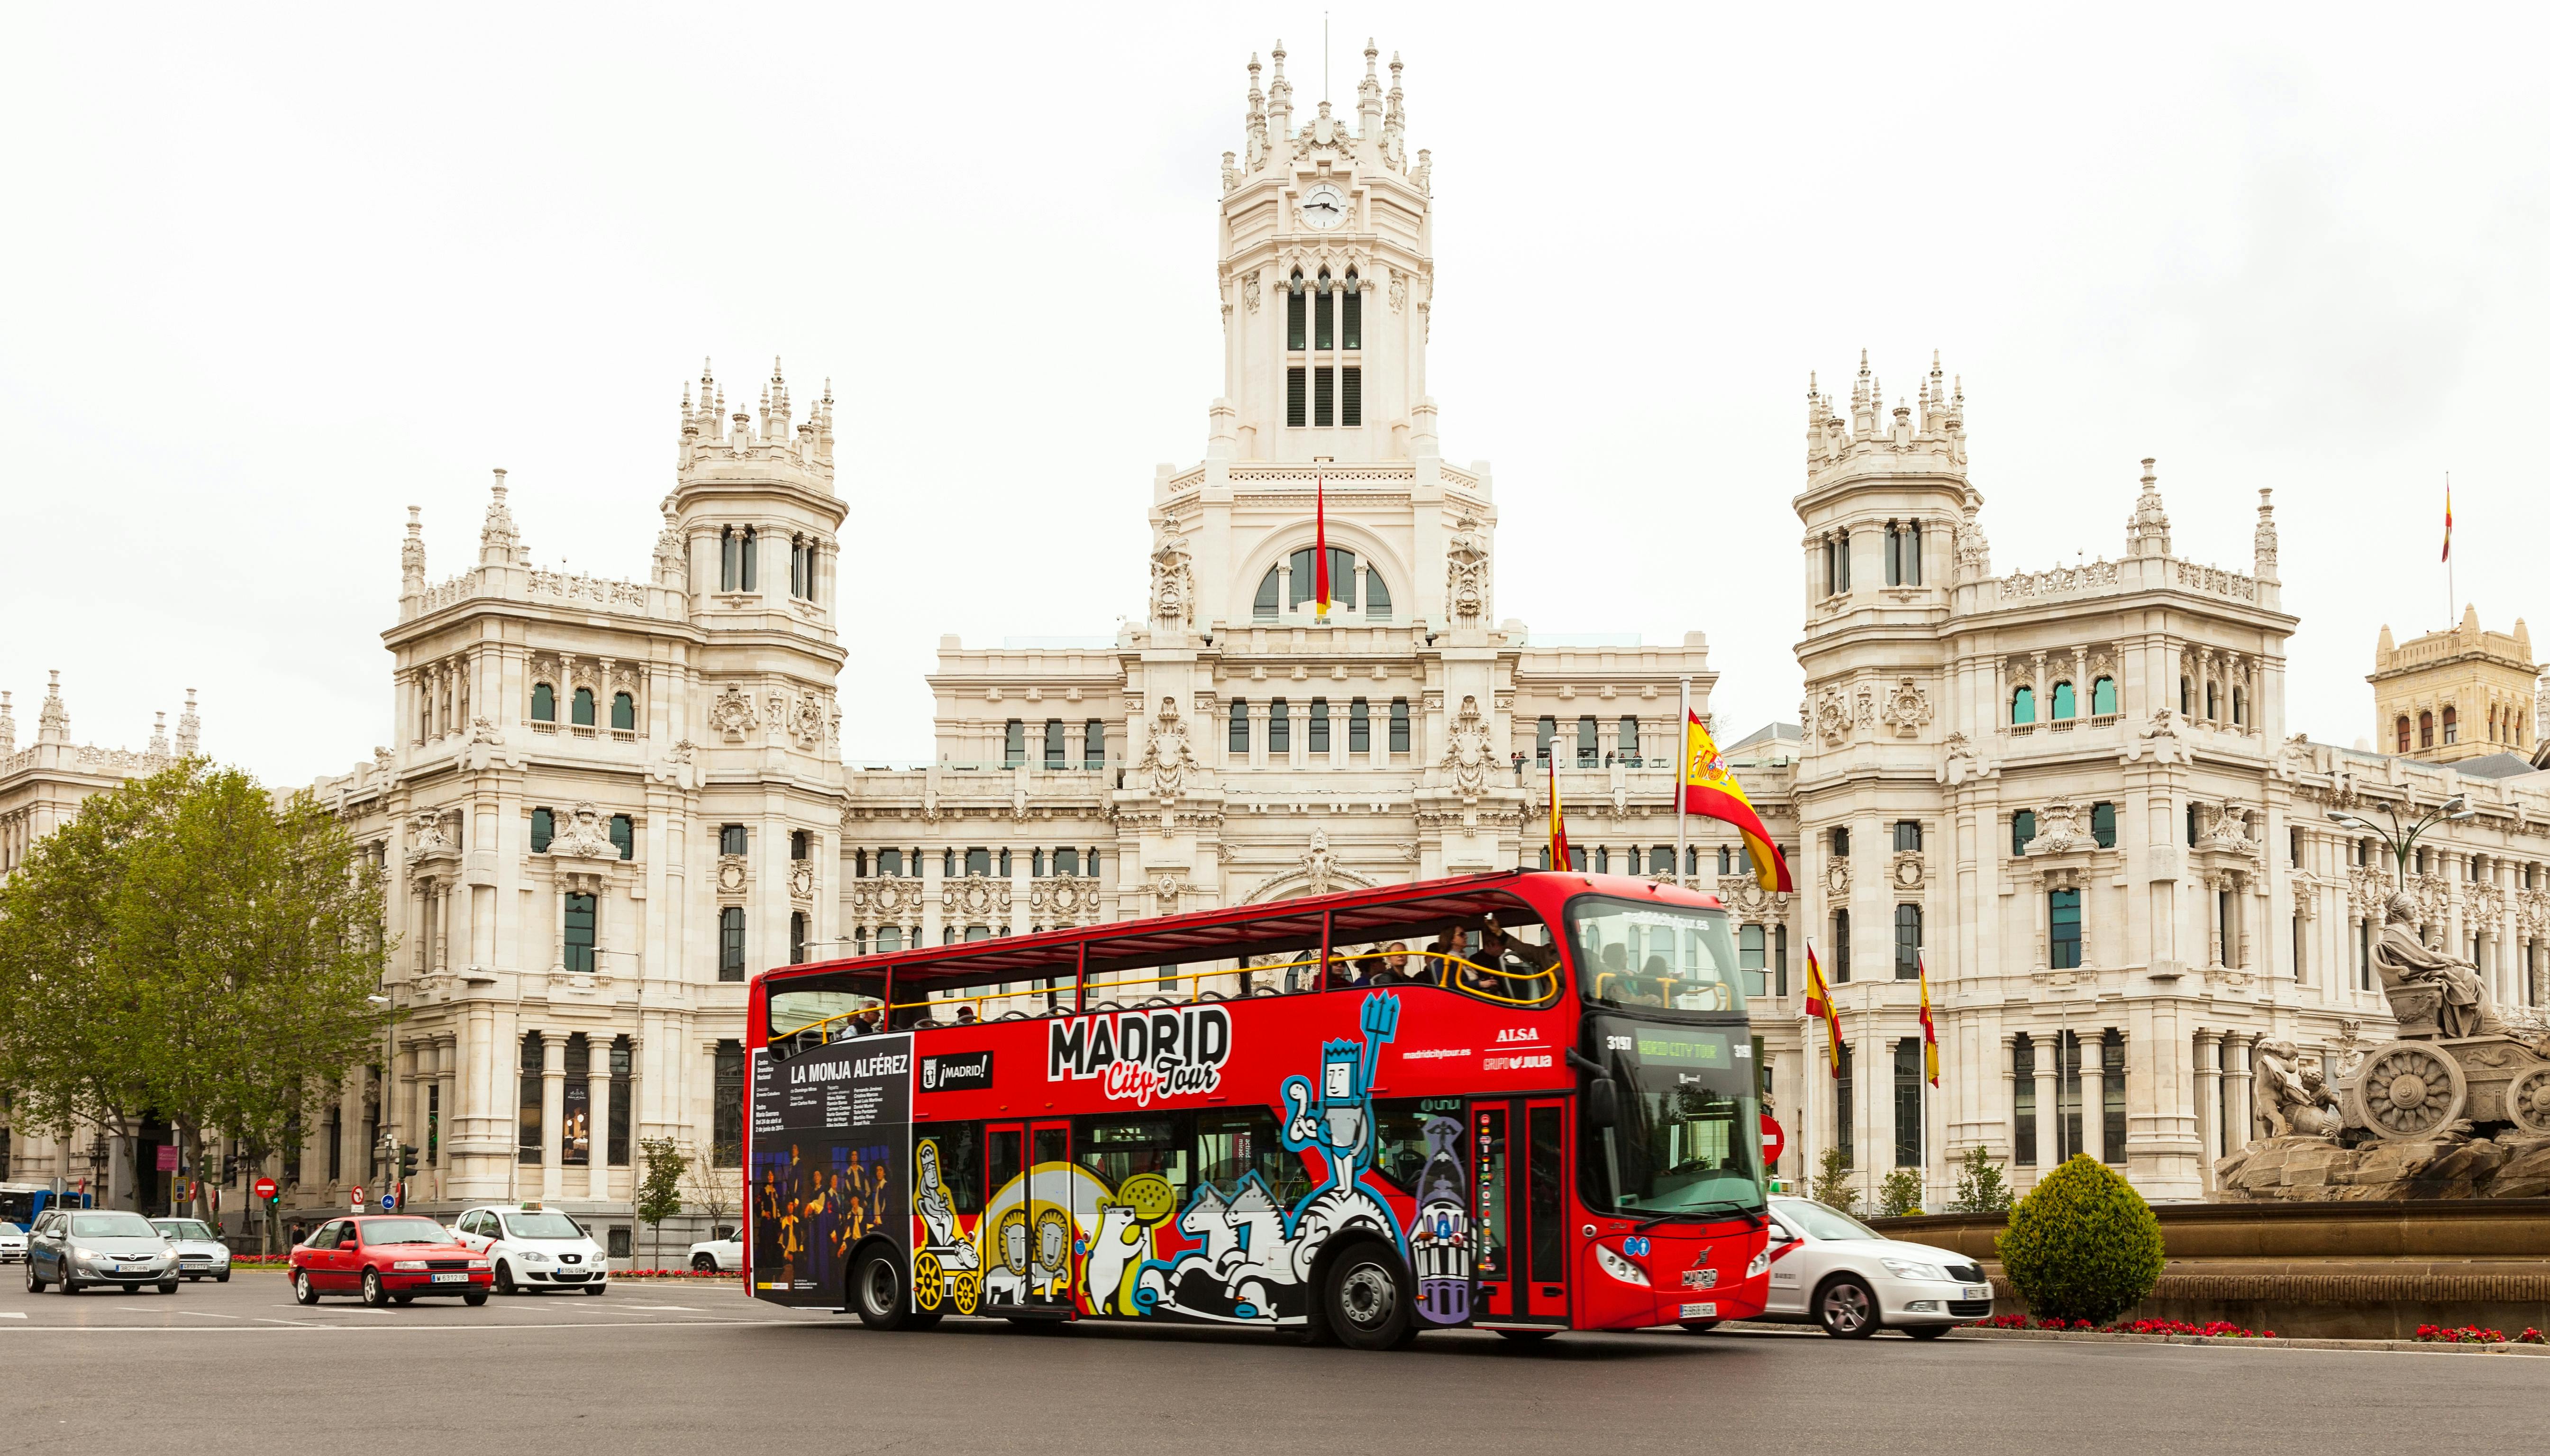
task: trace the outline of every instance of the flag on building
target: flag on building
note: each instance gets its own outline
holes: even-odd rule
[[[2444,493],[2444,533],[2441,560],[2449,563],[2453,520],[2448,478]]]
[[[1765,892],[1794,893],[1794,884],[1787,865],[1696,712],[1687,714],[1688,754],[1682,777],[1682,809],[1685,813],[1716,819],[1737,826],[1758,883]]]
[[[1315,594],[1317,618],[1324,621],[1329,610],[1331,589],[1327,549],[1324,537],[1324,486],[1323,473],[1315,478]]]
[[[1939,1065],[1938,1046],[1927,984],[1925,958],[1916,955],[1916,974],[1919,1004],[1919,1023],[1922,1031],[1924,1067],[1927,1082],[1933,1088],[1937,1087],[1939,1079]]]
[[[1840,1073],[1841,1048],[1836,1016],[1829,990],[1824,980],[1813,942],[1810,938],[1806,945],[1806,981],[1805,1014],[1808,1018],[1823,1020],[1826,1031],[1828,1057],[1833,1076],[1837,1079]]]
[[[1557,757],[1554,746],[1549,756],[1549,787],[1548,827],[1550,865],[1553,870],[1567,870],[1573,866],[1563,821],[1563,812],[1556,773]]]

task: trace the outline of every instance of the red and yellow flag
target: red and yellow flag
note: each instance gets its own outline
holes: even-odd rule
[[[1805,1016],[1822,1020],[1825,1026],[1829,1062],[1833,1076],[1837,1079],[1840,1073],[1841,1053],[1836,1015],[1829,990],[1824,980],[1813,942],[1810,938],[1806,945],[1806,981]]]
[[[1556,776],[1557,754],[1554,745],[1549,757],[1549,783],[1548,831],[1551,869],[1563,871],[1572,868],[1570,850],[1564,825],[1558,783]]]
[[[1916,955],[1916,974],[1919,1002],[1919,1021],[1922,1033],[1925,1076],[1929,1085],[1934,1088],[1939,1084],[1939,1059],[1937,1038],[1927,984],[1925,958]]]
[[[2449,482],[2447,478],[2444,493],[2444,534],[2441,560],[2449,563],[2453,519],[2450,499]]]
[[[1688,715],[1689,757],[1683,769],[1682,812],[1726,822],[1738,827],[1760,887],[1766,892],[1793,893],[1794,884],[1787,865],[1696,712]]]
[[[1329,611],[1331,588],[1327,550],[1324,535],[1324,486],[1323,473],[1316,477],[1315,492],[1315,581],[1316,617],[1323,622]]]

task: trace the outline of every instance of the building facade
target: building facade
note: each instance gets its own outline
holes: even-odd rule
[[[2435,763],[2456,763],[2500,753],[2530,757],[2536,748],[2536,683],[2542,669],[2533,659],[2526,624],[2518,618],[2510,633],[2484,631],[2474,604],[2454,629],[2426,634],[2396,645],[2387,624],[2381,632],[2369,681],[2375,695],[2375,744],[2386,750]]]

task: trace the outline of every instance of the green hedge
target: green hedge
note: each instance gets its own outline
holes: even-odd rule
[[[2162,1230],[2148,1205],[2121,1177],[2102,1163],[2082,1153],[2051,1172],[2019,1202],[1996,1245],[2007,1274],[2036,1318],[2109,1323],[2150,1294],[2165,1261]]]

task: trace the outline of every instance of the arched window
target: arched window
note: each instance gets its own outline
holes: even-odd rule
[[[741,563],[738,590],[749,592],[757,590],[757,531],[751,527],[744,527],[740,536]]]
[[[1608,846],[1597,846],[1593,852],[1593,872],[1607,874],[1611,872],[1610,853]]]
[[[791,912],[789,923],[789,955],[791,964],[803,964],[806,958],[807,944],[807,918],[804,912]]]
[[[1280,571],[1276,568],[1270,568],[1260,583],[1252,608],[1252,617],[1258,621],[1274,621],[1280,616]]]
[[[2193,717],[2193,696],[2192,679],[2182,675],[2180,686],[2179,711],[2182,716]]]
[[[534,808],[531,818],[531,848],[534,853],[545,853],[554,837],[554,816],[550,808]]]
[[[574,726],[591,727],[595,725],[596,705],[592,689],[579,687],[575,690],[571,703],[571,721]]]
[[[611,726],[614,729],[626,731],[635,729],[635,710],[634,699],[631,694],[623,692],[614,695],[611,712]]]
[[[2235,686],[2231,694],[2232,722],[2235,727],[2245,727],[2247,722],[2246,710],[2247,704],[2245,689]]]
[[[2073,684],[2067,681],[2055,683],[2052,694],[2050,719],[2057,721],[2068,720],[2076,717],[2076,699]]]
[[[2411,728],[2409,721],[2404,714],[2396,719],[2396,730],[2397,752],[2403,754],[2411,750]]]
[[[1370,622],[1387,622],[1391,620],[1393,608],[1392,599],[1381,573],[1367,562],[1363,566],[1363,584],[1365,592],[1363,615]]]
[[[2208,681],[2205,688],[2205,720],[2210,722],[2218,722],[2220,718],[2217,685]]]
[[[740,574],[741,554],[741,539],[736,528],[728,527],[721,530],[721,557],[720,590],[731,592],[736,590]]]
[[[2456,708],[2448,705],[2442,709],[2442,721],[2443,742],[2448,745],[2458,742],[2457,728],[2458,721]]]
[[[1722,876],[1731,875],[1734,871],[1731,846],[1720,846],[1717,851],[1717,873]]]
[[[556,718],[554,689],[547,682],[539,682],[534,685],[532,696],[532,717],[535,722],[554,723]]]
[[[2418,716],[2418,748],[2428,748],[2434,747],[2434,725],[2432,712],[2421,711]]]
[[[2032,725],[2035,721],[2035,696],[2032,687],[2020,686],[2012,694],[2010,721],[2012,727]]]
[[[721,912],[719,977],[720,982],[740,982],[744,980],[745,933],[745,910],[741,907],[727,907]]]
[[[2095,680],[2092,693],[2092,713],[2094,717],[2115,716],[2119,711],[2115,682],[2112,677],[2103,676]]]
[[[790,832],[790,858],[794,861],[805,861],[812,857],[812,836],[810,830],[798,829]]]

